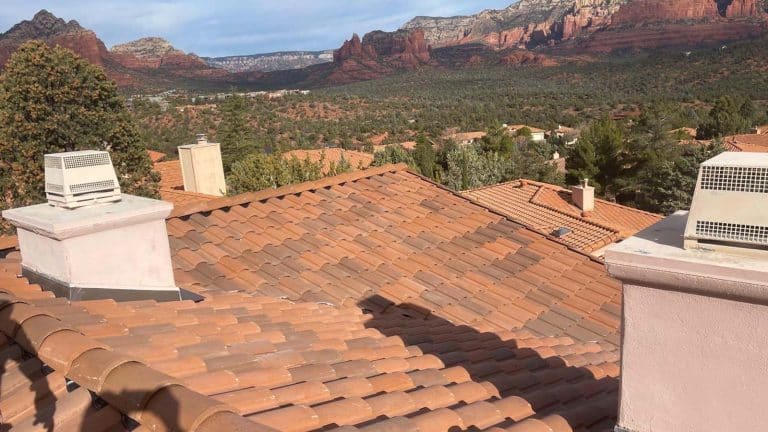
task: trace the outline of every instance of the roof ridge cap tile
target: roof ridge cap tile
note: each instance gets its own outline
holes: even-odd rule
[[[554,236],[549,233],[539,230],[524,224],[516,220],[502,212],[492,208],[464,194],[466,191],[462,192],[458,192],[438,183],[431,179],[420,174],[409,168],[405,168],[405,172],[420,178],[425,181],[466,201],[472,204],[482,208],[491,213],[501,217],[508,221],[518,225],[522,228],[536,234],[541,235],[547,239],[567,248],[567,249],[580,255],[586,257],[592,261],[600,264],[604,264],[601,260],[587,252],[580,250],[573,246]]]
[[[0,331],[43,362],[79,385],[95,393],[107,401],[114,408],[152,430],[165,430],[174,429],[194,431],[216,431],[219,424],[235,425],[237,430],[258,430],[269,431],[269,428],[241,417],[233,407],[190,389],[174,378],[130,357],[119,354],[77,331],[43,309],[32,305],[0,287]],[[47,339],[67,334],[71,350],[63,360],[59,350],[44,349]],[[167,412],[162,408],[176,404],[176,412]],[[95,376],[87,371],[98,371]],[[167,403],[171,398],[175,404]]]
[[[197,213],[207,212],[227,207],[231,207],[257,201],[266,200],[304,192],[368,178],[387,173],[401,171],[407,169],[407,164],[402,163],[398,164],[390,164],[363,170],[357,170],[335,176],[325,177],[318,180],[288,185],[273,189],[245,193],[229,197],[226,196],[201,203],[193,203],[174,210],[168,218],[175,218],[187,216]]]

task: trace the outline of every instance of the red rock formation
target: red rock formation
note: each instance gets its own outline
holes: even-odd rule
[[[330,68],[326,81],[335,84],[347,83],[356,81],[373,79],[388,75],[399,69],[414,69],[431,62],[429,48],[421,30],[411,31],[386,32],[376,31],[366,34],[361,41],[357,34],[343,43],[342,47],[334,52],[334,60]]]

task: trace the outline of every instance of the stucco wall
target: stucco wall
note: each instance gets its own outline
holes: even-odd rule
[[[654,289],[624,284],[624,330],[623,337],[620,427],[635,432],[689,431],[693,432],[754,431],[768,431],[768,306],[679,292]]]

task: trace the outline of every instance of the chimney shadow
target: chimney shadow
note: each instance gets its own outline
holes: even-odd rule
[[[608,353],[580,352],[577,346],[583,345],[576,342],[571,345],[563,338],[503,339],[496,333],[479,331],[469,325],[458,325],[436,315],[429,310],[411,303],[396,304],[379,295],[373,295],[357,303],[359,308],[372,316],[364,325],[368,328],[373,328],[385,335],[400,337],[406,345],[415,345],[426,355],[432,355],[440,359],[446,368],[457,366],[463,367],[474,382],[489,382],[497,389],[501,398],[517,396],[529,402],[535,414],[531,417],[538,419],[557,416],[568,423],[573,431],[613,431],[618,409],[619,378],[600,372],[599,364],[618,363],[618,351]],[[497,425],[503,429],[517,422],[508,419],[505,423]]]

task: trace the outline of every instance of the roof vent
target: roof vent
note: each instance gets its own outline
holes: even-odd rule
[[[712,246],[768,247],[768,153],[725,152],[701,164],[697,183],[685,231],[685,249],[699,248],[701,243],[708,243]]]
[[[559,228],[555,230],[550,234],[554,236],[554,237],[561,238],[565,236],[570,233],[571,233],[571,229],[570,229],[566,227],[559,227]]]
[[[54,206],[72,209],[96,203],[112,202],[121,200],[120,187],[108,152],[88,150],[51,154],[45,155],[44,161],[45,171],[45,190],[48,203]]]

